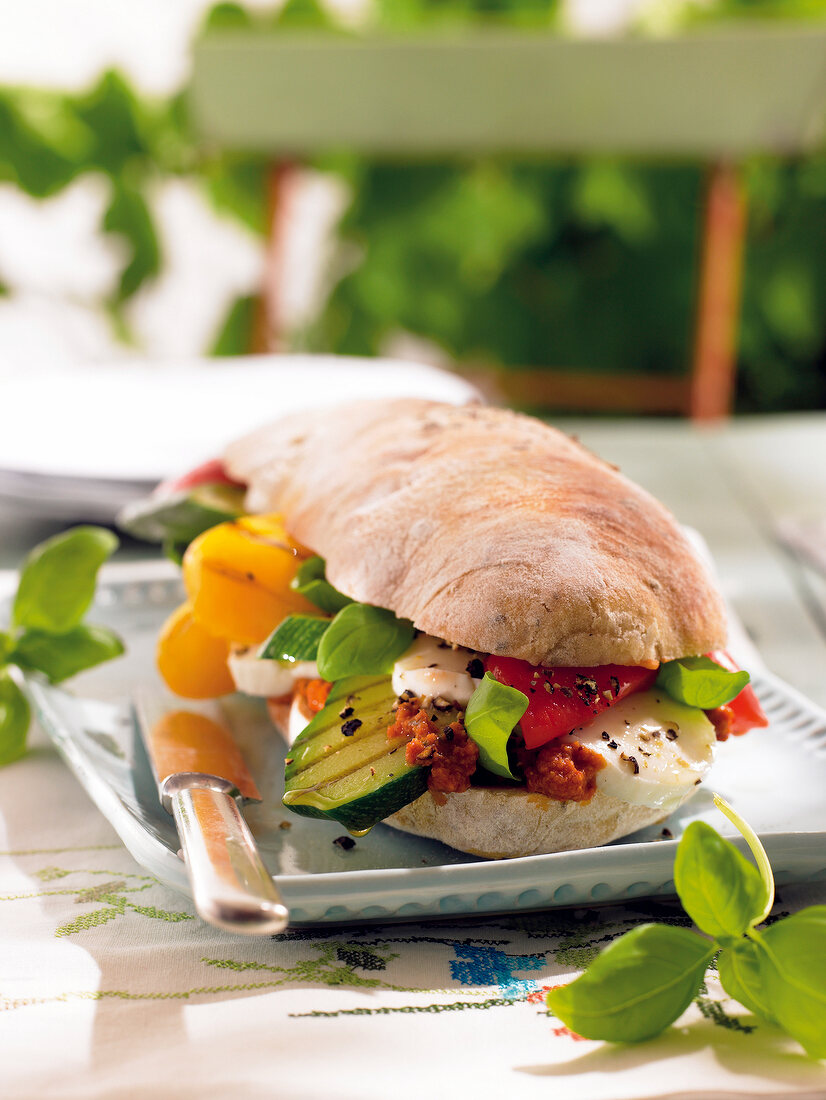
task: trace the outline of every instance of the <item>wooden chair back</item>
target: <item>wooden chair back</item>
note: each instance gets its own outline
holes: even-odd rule
[[[484,372],[515,403],[560,407],[685,413],[701,420],[726,416],[732,406],[747,204],[738,165],[752,154],[795,155],[820,145],[826,121],[826,28],[820,26],[742,25],[677,37],[575,40],[549,34],[482,30],[387,37],[315,32],[262,34],[228,30],[206,36],[196,48],[190,101],[204,137],[230,148],[263,152],[272,157],[270,274],[263,295],[270,333],[277,317],[278,198],[287,165],[317,152],[344,148],[376,156],[427,158],[495,153],[546,156],[626,155],[650,158],[691,158],[709,165],[698,272],[694,347],[686,377],[586,374],[526,367]]]

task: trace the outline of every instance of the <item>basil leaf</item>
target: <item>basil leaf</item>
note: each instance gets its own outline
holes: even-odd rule
[[[717,938],[742,936],[751,925],[761,917],[766,900],[766,888],[756,867],[745,858],[730,841],[723,838],[710,825],[696,820],[687,827],[678,847],[674,867],[674,881],[682,906],[702,931]]]
[[[14,648],[15,641],[13,636],[7,632],[0,631],[0,667],[8,662],[10,655]]]
[[[314,556],[301,564],[290,584],[291,588],[310,602],[329,614],[334,614],[353,602],[350,598],[337,591],[325,578],[325,561],[320,557]]]
[[[38,630],[27,630],[19,639],[12,656],[13,661],[22,667],[42,671],[52,683],[58,683],[94,666],[122,655],[124,651],[123,642],[114,632],[103,626],[81,624],[60,635]]]
[[[526,711],[529,701],[527,696],[515,688],[502,684],[487,672],[474,692],[467,705],[464,722],[468,735],[479,747],[479,761],[487,770],[505,778],[516,779],[509,767],[507,744],[514,727]]]
[[[63,634],[79,623],[93,599],[98,569],[118,546],[118,539],[109,531],[100,527],[81,526],[49,539],[35,547],[24,562],[12,611],[13,625]]]
[[[646,924],[633,929],[615,941],[595,959],[586,972],[573,982],[548,993],[547,1005],[567,1026],[586,1038],[616,1041],[639,1041],[655,1036],[680,1016],[696,995],[708,964],[714,956],[717,947],[688,929],[658,924]]]
[[[717,963],[719,977],[724,990],[732,997],[756,1015],[770,1022],[776,1022],[766,1002],[760,970],[760,950],[757,943],[749,939],[744,939],[720,952]]]
[[[730,672],[708,658],[699,656],[683,658],[665,663],[660,668],[656,683],[677,701],[706,710],[721,706],[735,698],[751,679],[747,671]]]
[[[735,826],[744,838],[750,849],[757,866],[765,891],[764,896],[765,900],[762,911],[752,924],[760,924],[767,918],[774,904],[775,894],[775,886],[773,873],[766,851],[758,837],[750,825],[718,794],[714,792],[713,799],[715,805]]]
[[[391,611],[363,604],[351,603],[338,612],[320,641],[317,657],[319,674],[323,679],[334,681],[345,677],[371,674],[390,673],[395,661],[411,644],[416,633],[410,621],[398,619]]]
[[[22,756],[25,751],[26,737],[30,722],[30,709],[27,699],[8,672],[2,671],[0,675],[0,766],[4,766]]]
[[[265,642],[259,653],[259,658],[291,662],[316,660],[320,640],[330,625],[330,620],[311,615],[295,614],[287,617],[276,629]]]
[[[316,580],[324,580],[325,576],[325,562],[323,558],[317,555],[314,555],[301,562],[289,587],[299,592],[302,587]]]
[[[760,970],[765,998],[770,1005],[773,1017],[786,1031],[800,1043],[812,1058],[826,1058],[826,924],[826,906],[812,906],[775,923],[760,933]]]

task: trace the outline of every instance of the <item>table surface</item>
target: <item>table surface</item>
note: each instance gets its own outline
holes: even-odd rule
[[[183,1067],[174,1075],[175,1096],[233,1095],[362,1097],[448,1095],[450,1075],[462,1071],[477,1096],[500,1096],[511,1088],[539,1097],[560,1084],[566,1097],[826,1095],[826,1072],[773,1030],[744,1015],[709,975],[708,988],[676,1028],[643,1047],[619,1048],[576,1040],[543,1011],[542,990],[580,969],[606,939],[643,918],[681,911],[663,902],[454,923],[302,932],[263,942],[234,939],[194,920],[188,901],[159,886],[134,863],[38,730],[34,732],[32,754],[0,772],[0,897],[4,934],[0,940],[4,1049],[16,1052],[0,1070],[4,1097],[165,1095],[172,1091],[171,1061]],[[676,421],[563,421],[562,426],[651,491],[706,538],[727,597],[769,669],[826,707],[826,579],[777,539],[778,523],[826,518],[826,413],[735,421],[705,429]],[[0,513],[0,568],[9,568],[51,527]],[[784,889],[779,904],[785,912],[826,898],[823,882]],[[134,544],[119,551],[122,561],[151,553]]]

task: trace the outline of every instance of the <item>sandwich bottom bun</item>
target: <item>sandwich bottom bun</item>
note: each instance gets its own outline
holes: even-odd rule
[[[518,788],[472,787],[465,792],[447,794],[427,792],[386,819],[381,823],[411,834],[437,840],[458,850],[489,859],[511,858],[597,847],[663,820],[673,812],[673,804],[666,813],[660,808],[631,804],[600,791],[588,802],[558,801]],[[297,729],[309,722],[312,713],[297,695],[292,707],[287,699],[267,700],[271,719],[284,737],[291,742]]]
[[[660,809],[630,804],[600,791],[588,802],[558,801],[517,788],[472,787],[463,793],[442,794],[427,792],[382,822],[411,834],[438,840],[461,851],[491,859],[509,858],[597,847],[664,819],[667,815]]]

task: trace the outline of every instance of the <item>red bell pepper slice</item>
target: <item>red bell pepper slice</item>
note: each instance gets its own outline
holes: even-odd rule
[[[154,491],[157,495],[165,495],[190,489],[207,484],[223,484],[243,488],[243,484],[230,477],[220,459],[214,459],[206,462],[184,474],[165,481],[158,485]]]
[[[528,708],[519,723],[527,748],[533,749],[588,723],[597,715],[630,694],[652,686],[657,676],[657,671],[635,666],[606,665],[602,666],[542,668],[517,659],[489,655],[484,662],[485,671],[501,682],[517,689],[529,698]]]

